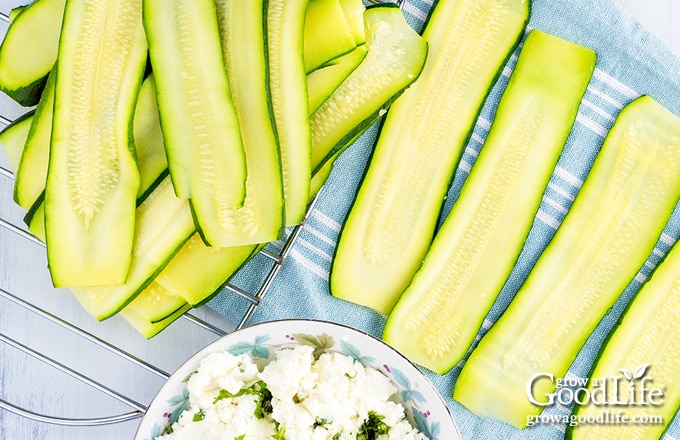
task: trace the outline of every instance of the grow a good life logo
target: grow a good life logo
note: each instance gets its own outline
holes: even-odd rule
[[[663,406],[665,385],[656,383],[650,372],[650,364],[644,364],[632,369],[620,369],[616,375],[590,378],[570,377],[556,378],[552,373],[538,373],[529,380],[526,387],[526,395],[530,402],[539,407],[563,406],[569,408],[576,405],[589,409],[576,415],[567,416],[556,420],[550,415],[530,416],[528,425],[539,423],[565,423],[571,425],[588,423],[611,424],[624,424],[663,423],[662,418],[653,415],[654,409]]]

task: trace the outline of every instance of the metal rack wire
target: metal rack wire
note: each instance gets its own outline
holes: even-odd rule
[[[3,332],[0,327],[0,349],[10,348],[49,367],[65,377],[69,377],[122,404],[124,410],[112,415],[86,417],[76,416],[49,415],[22,406],[5,398],[0,387],[0,409],[35,422],[75,427],[117,424],[141,417],[147,408],[147,404],[101,379],[95,378],[91,372],[48,354],[40,347],[33,346]],[[64,331],[68,338],[79,338],[97,350],[102,350],[163,382],[171,375],[165,369],[124,348],[116,334],[121,328],[115,324],[98,326],[80,318],[73,318],[60,307],[43,307],[35,299],[35,295],[14,292],[0,283],[0,302],[24,311],[28,320],[43,320],[42,326],[49,325]],[[269,262],[269,269],[256,291],[250,292],[228,283],[224,285],[223,294],[232,294],[247,301],[248,306],[238,323],[233,323],[216,316],[204,307],[185,314],[175,325],[190,326],[206,334],[185,350],[189,354],[201,348],[205,343],[246,325],[249,319],[269,289],[303,226],[304,222],[300,225],[290,230],[285,240],[259,252],[260,256]],[[30,246],[44,248],[43,243],[27,230],[17,216],[5,213],[0,209],[0,251],[11,247],[9,237],[20,240],[17,247]],[[12,187],[14,180],[13,172],[4,166],[0,159],[0,187]],[[2,194],[0,198],[0,208],[6,208],[14,204],[11,195]],[[0,130],[12,122],[13,117],[0,115]],[[0,11],[0,20],[9,23],[9,17],[4,11]],[[177,359],[183,359],[186,355],[178,354]],[[0,95],[0,100],[9,98]],[[77,307],[76,302],[70,305]],[[65,318],[59,315],[69,315]]]

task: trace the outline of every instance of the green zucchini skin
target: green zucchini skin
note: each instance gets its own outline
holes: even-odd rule
[[[20,164],[16,176],[14,190],[14,201],[20,206],[26,209],[30,209],[44,190],[47,177],[54,105],[56,71],[52,71],[49,75],[35,113],[21,158]]]
[[[280,238],[283,230],[284,216],[283,186],[278,146],[273,123],[270,114],[266,72],[264,0],[250,0],[246,2],[235,0],[216,0],[217,12],[224,62],[243,141],[248,172],[246,180],[246,193],[243,205],[231,212],[233,228],[226,232],[223,240],[216,244],[222,247],[248,245],[273,241]]]
[[[279,149],[282,170],[285,214],[285,227],[300,224],[306,212],[311,178],[311,132],[309,118],[309,108],[303,48],[304,34],[304,25],[308,0],[266,0],[267,70],[269,81],[270,102]]]
[[[45,228],[48,260],[53,283],[57,287],[109,285],[125,282],[129,268],[135,221],[136,196],[139,186],[139,174],[132,138],[132,125],[135,103],[147,61],[147,48],[142,21],[141,0],[87,2],[82,0],[71,0],[66,5],[57,61],[53,127],[45,195]]]
[[[65,5],[66,0],[37,0],[21,9],[17,14],[12,14],[9,28],[0,47],[0,90],[23,106],[34,106],[38,103],[49,73],[53,68],[57,58],[58,45]]]
[[[19,117],[0,131],[0,147],[4,152],[8,162],[11,171],[16,174],[18,170],[25,145],[35,112],[35,110],[30,110]]]
[[[526,394],[527,385],[535,374],[552,374],[556,377],[563,377],[587,338],[637,273],[652,251],[680,196],[680,119],[648,96],[642,96],[623,108],[609,132],[585,182],[560,227],[504,313],[485,335],[464,366],[454,387],[453,397],[470,410],[480,415],[495,418],[521,428],[526,426],[528,416],[539,414],[542,408],[531,403]],[[535,396],[546,396],[556,388],[550,381],[539,381],[533,387]]]
[[[441,0],[435,5],[422,34],[428,45],[428,55],[421,75],[392,105],[381,128],[371,159],[356,197],[340,234],[330,275],[330,290],[333,295],[374,309],[384,315],[389,312],[419,266],[432,240],[440,209],[462,151],[485,99],[508,58],[519,42],[529,17],[530,2],[521,0],[500,0],[488,2]]]
[[[634,373],[647,365],[648,371],[642,370],[644,375],[635,377],[636,395],[640,395],[643,380],[648,388],[663,389],[663,405],[646,405],[627,406],[616,408],[632,420],[636,417],[662,417],[663,423],[605,425],[583,424],[567,427],[566,438],[573,440],[595,439],[601,440],[631,438],[660,439],[680,404],[680,358],[676,355],[680,350],[680,324],[676,318],[680,313],[680,249],[676,245],[669,252],[624,311],[617,326],[611,332],[602,346],[597,359],[589,376],[590,380],[589,392],[594,392],[593,379],[617,377],[621,379],[618,389],[618,400],[629,399],[631,388],[630,383],[620,372],[624,370]],[[587,418],[596,415],[603,408],[593,405],[575,406],[573,416]],[[610,401],[615,401],[614,387],[610,386],[608,397]],[[649,393],[639,401],[649,402]]]
[[[245,155],[238,120],[232,99],[222,54],[215,4],[213,0],[144,0],[144,24],[149,44],[149,53],[155,77],[160,117],[168,158],[170,174],[178,197],[189,198],[197,226],[205,240],[210,244],[219,245],[224,236],[233,228],[232,212],[243,204],[247,171]]]
[[[595,67],[596,55],[589,49],[533,29],[525,40],[515,68],[500,102],[486,141],[454,206],[439,230],[422,264],[388,316],[382,339],[399,350],[413,361],[443,375],[460,361],[474,340],[487,314],[513,268],[531,228],[546,186],[575,120],[579,106]]]
[[[411,84],[417,79],[423,68],[427,53],[427,42],[409,26],[399,8],[392,4],[387,4],[383,6],[368,8],[364,14],[367,55],[362,61],[319,108],[310,116],[310,124],[312,132],[312,166],[315,173],[335,153],[345,149],[364,131],[381,116],[395,99]]]

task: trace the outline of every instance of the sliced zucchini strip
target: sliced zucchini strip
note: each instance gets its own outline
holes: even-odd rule
[[[233,227],[226,231],[222,239],[211,244],[221,247],[246,245],[274,241],[281,237],[284,222],[283,187],[278,147],[272,119],[270,115],[266,72],[264,0],[250,0],[246,2],[235,0],[216,0],[218,20],[227,75],[238,119],[245,152],[248,172],[246,180],[246,192],[244,204],[229,213]]]
[[[285,217],[285,226],[297,225],[303,220],[306,211],[311,177],[311,134],[310,130],[308,96],[303,55],[303,39],[305,18],[308,0],[266,0],[267,56],[271,106],[279,147],[283,182]]]
[[[501,99],[485,143],[463,187],[460,195],[436,236],[423,263],[389,315],[382,338],[415,362],[441,374],[452,368],[463,356],[476,337],[484,319],[513,268],[532,225],[546,186],[575,120],[580,102],[595,67],[596,54],[589,49],[533,29],[524,42],[517,64]]]
[[[555,378],[563,377],[588,337],[635,276],[651,253],[680,197],[680,119],[648,96],[643,96],[628,104],[619,114],[574,202],[561,225],[505,312],[482,339],[464,366],[455,385],[453,397],[475,413],[504,421],[520,428],[525,426],[529,416],[539,414],[542,408],[527,399],[526,388],[535,374],[552,374]],[[556,386],[550,380],[533,383],[533,394],[545,403]]]
[[[125,283],[130,263],[135,223],[136,196],[139,186],[139,174],[132,142],[132,124],[134,107],[147,60],[147,48],[142,21],[141,0],[101,1],[71,0],[66,6],[57,65],[53,127],[45,195],[45,226],[48,262],[54,285],[58,287],[106,285]]]
[[[0,90],[23,106],[32,106],[38,103],[49,73],[53,68],[57,58],[59,41],[66,0],[37,0],[14,13],[10,14],[10,25],[0,47]]]
[[[231,96],[222,54],[214,0],[144,0],[144,23],[149,43],[150,60],[154,71],[161,122],[168,158],[170,174],[178,197],[190,198],[197,226],[208,243],[218,243],[221,238],[234,228],[232,212],[242,205],[245,197],[246,161],[238,121]]]
[[[362,183],[339,237],[330,278],[330,289],[335,296],[370,307],[384,314],[389,312],[419,266],[430,245],[439,214],[455,168],[482,106],[499,73],[521,38],[528,19],[530,2],[526,0],[494,0],[482,2],[471,0],[441,0],[435,4],[423,34],[428,46],[427,60],[420,76],[391,107],[382,126],[379,137]]]

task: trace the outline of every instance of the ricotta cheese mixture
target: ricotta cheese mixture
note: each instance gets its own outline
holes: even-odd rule
[[[301,345],[277,352],[275,360],[261,369],[248,354],[234,355],[227,352],[215,352],[203,359],[198,370],[188,378],[189,406],[171,427],[171,431],[156,438],[166,440],[202,439],[271,440],[428,440],[425,436],[412,427],[405,416],[404,407],[391,399],[398,390],[388,377],[375,369],[368,367],[341,353],[327,352],[315,359],[313,347]]]

